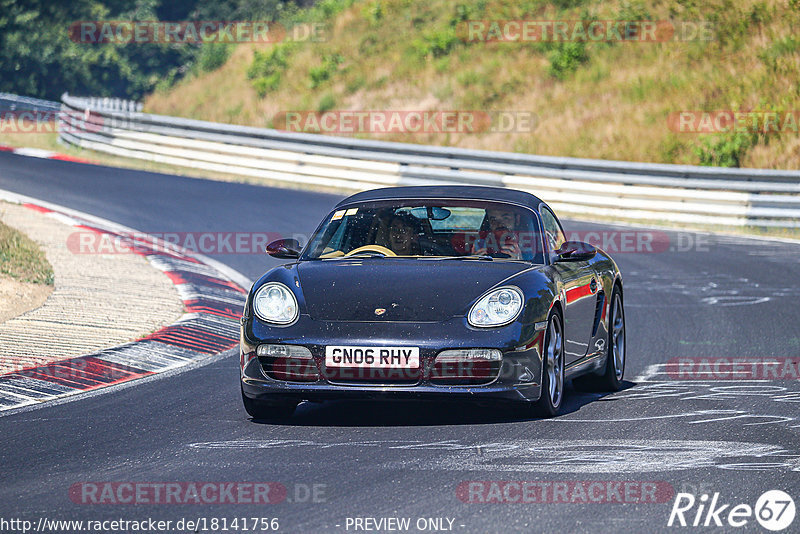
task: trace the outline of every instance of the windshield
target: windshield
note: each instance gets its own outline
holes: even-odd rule
[[[464,200],[405,200],[371,202],[333,211],[326,219],[312,238],[301,259],[330,259],[346,257],[463,258],[521,260],[543,264],[539,235],[538,221],[533,211],[516,205],[499,202]]]

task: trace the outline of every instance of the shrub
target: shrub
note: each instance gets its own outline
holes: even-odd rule
[[[442,57],[448,55],[453,48],[458,43],[458,38],[453,28],[447,28],[447,29],[426,33],[421,39],[416,39],[411,42],[411,50],[412,54],[421,60],[425,60],[431,57],[436,58]]]
[[[331,93],[327,93],[323,95],[318,104],[317,109],[318,112],[323,113],[332,109],[335,107],[336,103],[335,96]]]
[[[759,25],[769,21],[773,16],[772,9],[764,2],[758,2],[752,6],[749,15],[750,19],[753,24]]]
[[[794,70],[792,58],[784,59],[784,56],[796,54],[800,49],[800,39],[793,36],[789,36],[776,40],[758,54],[759,59],[763,62],[769,71],[775,74],[781,74]]]
[[[707,166],[734,167],[740,167],[742,160],[749,149],[754,145],[757,140],[757,134],[737,132],[739,133],[730,134],[723,136],[711,136],[702,138],[700,146],[694,148],[694,152],[700,161],[700,165]]]
[[[197,63],[199,70],[203,72],[208,72],[213,71],[223,66],[230,56],[233,49],[233,45],[227,43],[213,42],[204,42],[200,47]]]
[[[247,71],[247,75],[248,79],[252,80],[252,84],[261,98],[269,92],[275,91],[278,87],[280,83],[282,74],[286,69],[288,65],[288,61],[291,51],[289,45],[276,45],[270,50],[266,52],[255,51],[254,58]]]
[[[354,0],[320,0],[312,5],[303,15],[307,20],[318,21],[329,21],[337,14],[350,7],[354,2]]]
[[[372,26],[377,25],[381,22],[385,15],[383,5],[381,0],[376,0],[362,7],[362,15]]]
[[[354,77],[346,82],[346,93],[350,94],[354,93],[366,85],[366,78],[362,75],[359,74]]]
[[[554,6],[560,9],[568,9],[578,7],[582,5],[586,0],[553,0],[552,2]]]
[[[548,57],[550,62],[550,66],[548,71],[550,75],[558,79],[563,79],[576,70],[582,64],[588,61],[588,56],[584,42],[578,41],[576,42],[560,42],[550,53]]]
[[[630,1],[626,0],[621,3],[617,16],[617,19],[623,21],[639,21],[652,20],[652,17],[644,3],[640,0],[636,0]]]
[[[335,53],[337,54],[325,55],[322,59],[322,63],[318,66],[310,68],[309,75],[311,81],[310,88],[315,89],[334,75],[338,69],[338,66],[345,60],[341,54]]]
[[[275,72],[275,73],[257,78],[253,80],[252,85],[259,96],[263,98],[268,93],[276,91],[280,85],[282,77],[281,72]]]
[[[460,23],[483,16],[486,8],[486,0],[478,0],[468,3],[459,3],[455,5],[449,22],[450,26],[456,26]]]

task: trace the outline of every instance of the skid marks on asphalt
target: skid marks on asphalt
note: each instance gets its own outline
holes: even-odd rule
[[[386,461],[375,466],[382,468],[457,471],[494,471],[556,473],[625,473],[673,471],[706,468],[715,468],[725,470],[769,470],[800,471],[800,454],[775,445],[749,442],[696,440],[600,439],[567,440],[561,439],[540,439],[476,442],[457,440],[425,441],[417,440],[381,440],[353,441],[279,440],[234,440],[191,443],[190,448],[200,450],[206,455],[212,450],[231,450],[262,449],[294,451],[306,449],[310,451],[339,448],[348,451],[349,457],[365,449],[380,449]]]
[[[463,450],[438,458],[416,458],[411,460],[412,464],[419,464],[419,468],[458,471],[493,471],[557,473],[626,473],[675,471],[705,468],[734,469],[740,468],[749,470],[766,469],[800,470],[800,456],[775,445],[759,443],[728,441],[682,440],[591,439],[579,440],[549,439],[514,440],[498,451],[484,447],[481,453],[471,450]]]
[[[649,420],[674,419],[686,424],[736,423],[744,427],[767,425],[777,425],[792,428],[800,428],[794,403],[800,403],[800,384],[795,381],[785,381],[779,384],[766,381],[680,381],[646,382],[647,377],[655,376],[657,372],[651,369],[636,380],[642,382],[636,386],[602,398],[597,402],[636,403],[635,410],[625,409],[625,413],[633,413],[637,415],[621,417],[575,418],[568,416],[552,420],[561,423],[601,423],[644,422]]]
[[[793,298],[800,297],[800,287],[758,282],[747,278],[726,273],[705,271],[694,273],[682,273],[678,274],[632,271],[624,273],[627,286],[643,288],[649,295],[655,292],[663,296],[656,303],[651,299],[637,301],[635,292],[627,295],[626,307],[642,308],[653,307],[659,308],[668,307],[695,306],[699,303],[710,306],[739,306],[761,304],[777,298]]]
[[[700,432],[725,430],[726,435],[741,435],[736,429],[761,426],[782,427],[788,430],[800,427],[794,413],[795,403],[800,401],[800,385],[795,382],[781,384],[756,382],[740,383],[706,381],[702,382],[646,382],[617,393],[603,397],[575,392],[571,404],[579,405],[580,409],[553,419],[514,422],[538,427],[537,434],[546,431],[549,435],[578,429],[582,436],[593,434],[602,436],[605,431],[619,433],[620,425],[625,425],[625,439],[541,439],[478,441],[467,439],[441,440],[366,440],[246,439],[189,443],[188,448],[208,452],[215,450],[269,449],[276,451],[343,449],[365,451],[379,448],[385,461],[377,467],[433,469],[460,471],[499,471],[557,473],[623,473],[669,471],[703,468],[750,471],[758,470],[800,471],[800,451],[790,450],[776,444],[744,441],[725,441],[673,439],[636,439],[663,433],[664,424],[670,424],[679,438]]]

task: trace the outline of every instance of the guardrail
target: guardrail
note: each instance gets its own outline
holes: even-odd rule
[[[0,92],[0,110],[7,111],[15,111],[22,110],[27,111],[58,112],[61,108],[62,103],[35,98]]]
[[[552,157],[367,140],[300,133],[225,124],[143,113],[141,104],[117,99],[83,98],[63,94],[60,137],[68,143],[111,154],[198,169],[298,183],[361,190],[384,186],[453,183],[490,185],[531,191],[562,213],[626,219],[739,226],[800,227],[800,171],[720,168]]]

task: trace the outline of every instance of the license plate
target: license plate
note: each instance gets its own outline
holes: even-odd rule
[[[325,363],[326,367],[401,369],[419,368],[419,347],[376,347],[354,346],[327,346]]]

